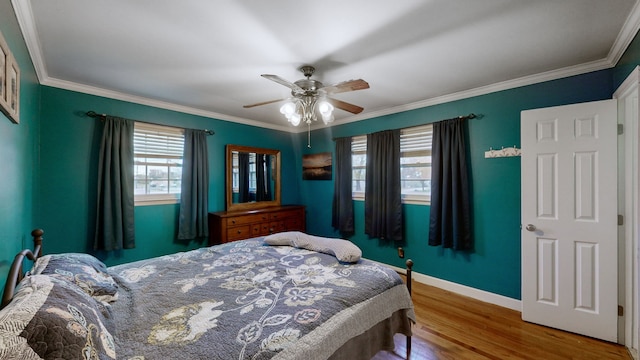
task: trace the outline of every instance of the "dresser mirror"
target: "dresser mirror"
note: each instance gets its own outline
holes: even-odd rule
[[[276,150],[236,145],[226,145],[226,201],[227,211],[235,211],[255,209],[273,206],[279,206],[281,202],[280,169],[280,151]]]

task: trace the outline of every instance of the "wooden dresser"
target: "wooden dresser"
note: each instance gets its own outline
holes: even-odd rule
[[[209,237],[209,246],[219,244],[286,231],[305,231],[306,227],[305,216],[305,207],[300,205],[285,205],[252,210],[228,212],[226,211],[214,212],[208,213]]]

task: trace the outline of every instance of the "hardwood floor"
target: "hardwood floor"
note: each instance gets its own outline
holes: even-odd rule
[[[412,350],[409,359],[421,360],[464,359],[529,359],[533,360],[576,359],[632,359],[625,347],[620,345],[606,342],[522,321],[520,312],[483,302],[413,281],[413,298],[417,320],[413,328]],[[396,349],[394,353],[382,352],[374,356],[375,360],[404,359],[406,338],[402,335],[395,335]]]

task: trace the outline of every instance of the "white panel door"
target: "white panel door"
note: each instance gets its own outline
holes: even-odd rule
[[[524,111],[521,115],[522,237],[522,316],[524,320],[613,342],[617,340],[617,176],[617,105],[615,99],[595,102]]]

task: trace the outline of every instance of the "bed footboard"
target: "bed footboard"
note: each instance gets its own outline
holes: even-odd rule
[[[42,256],[42,236],[44,232],[42,229],[36,229],[31,232],[33,238],[34,246],[33,251],[29,249],[25,249],[16,255],[9,271],[6,282],[2,298],[2,302],[0,304],[0,309],[4,308],[13,298],[16,285],[24,278],[23,261],[26,258],[34,262],[38,257]]]

